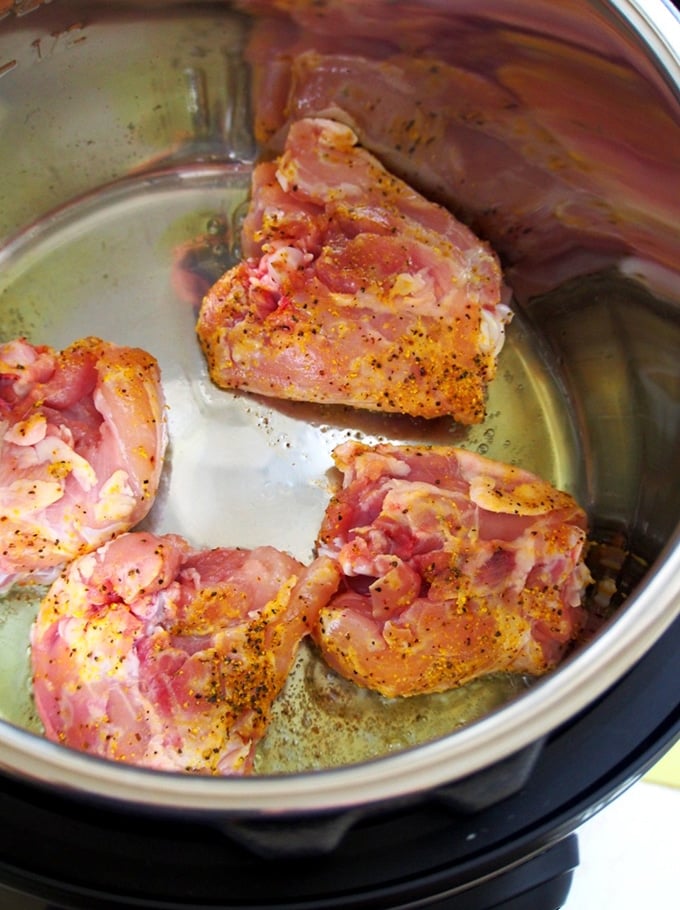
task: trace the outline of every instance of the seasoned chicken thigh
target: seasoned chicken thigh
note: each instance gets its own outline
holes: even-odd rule
[[[204,297],[196,327],[214,382],[221,387],[242,389],[268,396],[344,405],[429,418],[450,415],[463,424],[476,423],[484,417],[486,384],[493,378],[510,311],[503,300],[502,276],[496,255],[445,209],[426,200],[390,173],[371,154],[357,145],[357,137],[349,127],[327,119],[305,119],[291,125],[282,157],[255,167],[251,203],[243,228],[243,260],[223,276]]]
[[[157,769],[212,774],[243,774],[251,770],[255,746],[266,730],[272,704],[283,685],[295,658],[297,647],[340,579],[334,562],[320,558],[308,568],[275,548],[194,550],[179,536],[129,532],[71,564],[44,598],[31,635],[35,702],[47,736],[54,741],[107,758]]]
[[[147,515],[157,493],[166,445],[164,401],[156,359],[142,350],[117,346],[96,338],[84,338],[59,353],[46,346],[35,346],[22,339],[0,345],[0,591],[22,582],[48,583],[68,560],[93,549],[116,534],[129,530]]]
[[[591,577],[583,562],[587,516],[571,497],[529,473],[458,448],[379,445],[374,448],[350,441],[335,449],[335,462],[344,476],[344,485],[329,505],[318,539],[319,553],[337,559],[343,574],[342,586],[320,613],[313,634],[327,663],[345,677],[389,697],[443,691],[479,676],[502,671],[539,675],[554,667],[583,628],[586,614],[580,602]]]

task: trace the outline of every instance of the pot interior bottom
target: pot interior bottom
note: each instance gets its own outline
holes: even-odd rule
[[[330,496],[331,450],[345,439],[458,445],[533,471],[579,498],[583,486],[581,454],[572,406],[537,337],[518,313],[512,323],[488,397],[487,417],[482,424],[467,429],[445,419],[433,421],[362,413],[346,408],[273,401],[218,389],[211,383],[193,328],[202,289],[237,259],[239,227],[250,183],[250,164],[172,164],[109,184],[55,211],[20,234],[0,252],[0,335],[4,341],[19,336],[60,349],[83,336],[95,335],[117,343],[145,348],[159,360],[168,406],[169,452],[159,496],[143,527],[158,533],[177,532],[199,547],[274,545],[305,561],[311,559],[315,535]],[[290,772],[371,758],[451,732],[517,696],[528,684],[525,679],[498,675],[441,695],[392,702],[345,683],[325,668],[312,649],[305,646],[276,709],[271,728],[260,748],[256,768],[262,772]],[[31,700],[28,643],[29,630],[42,590],[29,590],[8,596],[0,617],[0,718],[39,731]]]

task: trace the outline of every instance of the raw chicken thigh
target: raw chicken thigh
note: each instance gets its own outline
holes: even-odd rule
[[[151,355],[139,349],[120,347],[92,337],[78,341],[59,353],[46,346],[35,346],[22,339],[0,345],[0,592],[20,582],[48,583],[68,560],[89,551],[141,521],[151,508],[158,488],[166,445],[164,402],[158,365]]]
[[[161,770],[216,774],[244,774],[251,770],[255,746],[266,730],[270,709],[291,668],[300,641],[339,582],[338,568],[331,560],[320,558],[308,568],[275,548],[194,550],[179,536],[129,532],[73,562],[51,588],[42,603],[31,636],[35,702],[47,736],[54,741],[107,758]]]
[[[322,612],[312,633],[327,663],[346,678],[391,697],[447,690],[479,676],[502,671],[539,675],[554,667],[584,627],[586,612],[580,603],[590,575],[582,560],[586,534],[586,515],[572,497],[527,472],[457,448],[379,445],[373,448],[353,441],[336,448],[334,458],[345,483],[328,507],[318,539],[319,553],[339,560],[344,583]]]
[[[243,227],[243,261],[224,275],[204,297],[196,327],[214,383],[224,388],[237,388],[269,396],[344,405],[429,418],[450,415],[463,424],[480,422],[485,414],[485,386],[495,376],[496,358],[504,342],[504,327],[512,315],[504,302],[500,266],[493,251],[445,209],[426,200],[389,172],[368,152],[358,146],[355,132],[338,122],[317,118],[292,123],[281,158],[256,166],[253,177],[251,205]]]

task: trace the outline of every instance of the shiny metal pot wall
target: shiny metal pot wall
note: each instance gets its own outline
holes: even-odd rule
[[[349,117],[367,146],[427,194],[448,204],[497,247],[519,312],[490,395],[487,422],[468,431],[445,429],[444,438],[506,460],[513,459],[574,493],[590,512],[595,535],[626,550],[619,594],[634,592],[597,637],[556,672],[511,702],[454,732],[382,758],[317,772],[235,779],[210,779],[155,773],[93,759],[47,742],[31,731],[25,646],[30,610],[18,603],[6,608],[0,631],[4,657],[0,685],[0,766],[8,773],[77,791],[146,805],[239,813],[295,812],[371,803],[419,793],[492,767],[536,743],[618,681],[665,631],[680,609],[680,483],[680,283],[677,230],[680,217],[680,19],[661,2],[476,3],[429,0],[397,5],[381,0],[343,2],[140,3],[0,2],[0,286],[0,324],[4,337],[20,334],[58,347],[87,332],[148,348],[160,359],[171,407],[172,473],[149,522],[156,531],[178,531],[201,545],[277,545],[306,560],[328,495],[319,480],[328,468],[331,447],[350,433],[384,437],[387,424],[357,416],[329,424],[255,402],[227,401],[207,384],[194,340],[191,308],[180,304],[169,277],[178,248],[201,231],[216,230],[222,239],[205,267],[216,272],[238,254],[235,238],[254,159],[278,148],[289,117],[320,113]]]

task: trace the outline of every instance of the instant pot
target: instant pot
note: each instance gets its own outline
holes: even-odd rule
[[[333,445],[349,437],[455,444],[526,467],[574,494],[590,515],[593,633],[555,672],[489,701],[467,692],[436,710],[428,703],[399,738],[388,724],[376,734],[327,707],[323,722],[286,724],[300,702],[291,682],[256,774],[240,779],[151,772],[75,752],[44,739],[32,705],[27,647],[37,599],[24,591],[6,596],[0,619],[0,887],[0,907],[309,908],[558,908],[564,904],[578,859],[576,829],[654,764],[680,734],[680,678],[674,658],[680,643],[680,290],[678,226],[680,211],[680,15],[669,3],[580,0],[558,5],[548,2],[241,0],[237,2],[0,2],[0,323],[3,335],[61,347],[88,333],[146,348],[160,360],[168,402],[169,456],[159,498],[144,525],[154,531],[182,533],[199,546],[277,545],[306,561],[328,494],[325,478]],[[304,116],[338,117],[391,170],[473,227],[500,255],[515,311],[482,424],[468,428],[285,404],[221,392],[210,385],[194,334],[195,306],[203,290],[239,257],[239,235],[254,162],[280,152],[289,122]]]

